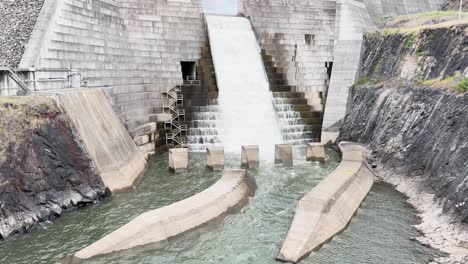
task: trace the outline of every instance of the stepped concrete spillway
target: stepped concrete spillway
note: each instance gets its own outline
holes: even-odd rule
[[[283,142],[276,119],[267,77],[261,55],[261,50],[258,44],[249,20],[242,17],[215,16],[210,15],[206,17],[212,56],[219,90],[218,102],[221,110],[220,131],[221,141],[227,152],[239,152],[239,146],[246,145],[258,144],[265,156],[272,156],[274,144]]]
[[[79,137],[83,142],[85,147],[99,172],[106,186],[112,191],[124,190],[131,187],[136,179],[144,170],[146,165],[144,154],[140,152],[125,128],[109,103],[104,93],[101,89],[89,89],[85,90],[75,90],[58,92],[57,100],[71,120]]]
[[[289,231],[280,251],[277,260],[296,263],[308,254],[313,250],[318,248],[329,240],[335,235],[346,227],[373,185],[374,177],[368,166],[365,156],[365,148],[359,144],[348,142],[343,142],[339,145],[342,152],[342,160],[339,166],[310,192],[303,197],[299,202],[297,206],[295,216]]]
[[[76,253],[73,258],[72,263],[111,253],[149,244],[166,243],[172,238],[201,227],[215,220],[219,220],[223,218],[228,214],[233,212],[239,209],[248,202],[248,197],[254,195],[257,187],[255,180],[246,170],[232,170],[224,172],[222,178],[212,186],[204,191],[186,199],[168,206],[144,213],[125,225],[100,240]]]

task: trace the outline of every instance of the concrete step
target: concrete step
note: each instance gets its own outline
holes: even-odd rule
[[[182,93],[191,93],[195,92],[196,93],[213,92],[217,92],[218,90],[217,86],[213,85],[206,85],[200,86],[196,85],[190,86],[183,85],[182,88]]]
[[[304,105],[308,103],[308,100],[305,98],[275,98],[274,102],[276,105],[279,104],[291,104]]]
[[[216,91],[211,91],[207,92],[184,92],[183,94],[184,98],[184,101],[193,99],[197,100],[198,99],[217,99],[218,97],[218,92]]]
[[[274,87],[277,86],[287,86],[289,85],[287,80],[286,80],[282,78],[280,79],[269,79],[269,81],[270,85]]]
[[[273,85],[275,86],[271,86],[270,89],[273,92],[293,92],[297,90],[297,86],[287,85]]]
[[[190,106],[206,106],[210,105],[217,104],[217,100],[213,99],[184,99],[184,108]]]
[[[286,91],[284,92],[272,92],[274,98],[305,98],[305,93],[303,92],[296,92]]]

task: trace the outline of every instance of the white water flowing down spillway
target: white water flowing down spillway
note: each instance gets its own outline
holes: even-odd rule
[[[261,55],[261,51],[250,23],[245,17],[207,16],[207,23],[212,55],[219,89],[219,96],[218,100],[221,112],[220,129],[220,138],[227,152],[240,152],[242,145],[259,145],[263,157],[273,157],[274,145],[283,142],[279,127],[276,120],[271,94]]]

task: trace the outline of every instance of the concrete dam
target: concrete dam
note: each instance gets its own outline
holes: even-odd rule
[[[468,4],[457,0],[327,0],[305,1],[260,0],[231,0],[238,7],[225,14],[229,5],[207,0],[15,0],[0,2],[0,190],[0,263],[77,263],[243,263],[270,264],[279,262],[300,263],[468,263],[468,237],[467,132],[468,53],[467,48]]]

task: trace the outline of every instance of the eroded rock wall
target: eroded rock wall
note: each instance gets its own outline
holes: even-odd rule
[[[441,7],[442,7],[442,10],[456,10],[458,11],[460,7],[460,0],[445,0]],[[467,12],[468,10],[468,4],[467,2],[463,2],[462,9],[463,11]]]
[[[468,221],[468,117],[468,94],[458,95],[446,91],[401,84],[390,83],[386,85],[370,85],[353,88],[350,104],[350,110],[341,130],[340,140],[360,142],[368,146],[373,152],[373,157],[379,171],[391,174],[402,174],[408,177],[423,177],[423,191],[430,193],[435,193],[435,196],[447,212],[455,212],[463,221]]]
[[[94,202],[105,194],[105,186],[98,173],[93,166],[90,159],[73,134],[69,119],[59,109],[51,98],[41,97],[4,98],[0,98],[0,239],[7,237],[12,234],[28,231],[38,222],[44,221],[61,215],[63,211],[85,204]]]
[[[444,28],[425,29],[415,33],[397,34],[385,34],[379,33],[367,34],[364,39],[365,43],[365,50],[363,55],[362,68],[362,76],[378,80],[383,80],[396,77],[411,80],[417,79],[422,80],[437,78],[445,78],[453,75],[458,72],[467,74],[468,62],[468,24]]]

